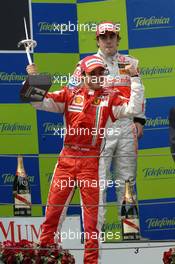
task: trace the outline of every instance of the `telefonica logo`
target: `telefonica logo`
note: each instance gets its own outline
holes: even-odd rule
[[[10,173],[5,173],[1,175],[2,180],[3,184],[13,184],[15,176],[16,175],[14,175]],[[29,181],[31,184],[34,183],[34,176],[28,176]]]
[[[38,24],[39,32],[47,32],[45,31],[53,32],[55,27],[56,22],[49,23],[45,21],[40,22]]]
[[[50,133],[54,134],[55,131],[58,130],[63,127],[63,125],[60,121],[60,123],[56,123],[47,122],[43,123],[44,133]]]
[[[140,72],[143,77],[155,77],[155,75],[162,76],[162,75],[166,76],[170,74],[174,73],[175,70],[174,70],[173,66],[154,66],[150,67],[141,67]]]
[[[15,72],[10,73],[4,72],[0,72],[0,81],[11,82],[18,81],[22,82],[26,80],[27,75],[25,75],[21,73],[22,74],[18,74]]]
[[[103,229],[106,231],[109,230],[107,231],[112,231],[114,229],[120,229],[121,227],[121,223],[106,223],[103,225]]]
[[[163,126],[169,126],[169,121],[167,116],[167,118],[163,118],[160,116],[153,118],[147,118],[146,125],[145,124],[146,128],[153,128]]]
[[[170,23],[170,19],[171,18],[162,16],[160,17],[153,16],[149,17],[135,17],[134,20],[135,26],[136,28],[143,27],[149,27],[156,26],[169,25]]]
[[[0,132],[3,133],[8,133],[23,132],[31,132],[32,126],[28,124],[22,123],[11,123],[1,122],[0,125]]]
[[[149,218],[145,221],[146,225],[147,223],[148,229],[157,229],[157,228],[161,229],[168,228],[170,229],[175,227],[175,218],[169,218],[165,217],[160,219],[158,218]]]
[[[155,168],[151,168],[149,167],[145,168],[142,170],[144,174],[144,177],[152,177],[157,176],[155,177],[164,176],[174,176],[175,178],[175,168],[171,167],[167,167],[167,168],[162,166],[162,167]]]

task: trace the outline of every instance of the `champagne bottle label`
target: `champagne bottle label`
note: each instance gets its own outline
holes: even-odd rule
[[[15,197],[15,208],[25,208],[23,207],[28,208],[32,207],[31,206],[31,195],[29,194],[25,194],[19,195],[21,194],[16,194],[14,195]]]
[[[121,210],[122,224],[122,229],[123,239],[126,240],[130,240],[139,239],[140,235],[139,220],[138,214],[138,210],[134,200],[134,196],[133,195],[131,186],[129,181],[126,181],[125,184],[125,193],[123,201]]]
[[[139,231],[139,222],[138,218],[134,218],[136,219],[123,219],[123,228],[124,234],[133,233],[138,233]]]
[[[22,156],[18,156],[17,164],[17,168],[16,175],[14,179],[13,188],[14,205],[13,207],[15,216],[31,216],[31,194],[30,190],[29,181],[25,171],[23,162],[23,158]]]

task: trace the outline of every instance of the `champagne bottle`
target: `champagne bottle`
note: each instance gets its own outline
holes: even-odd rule
[[[22,156],[18,156],[17,161],[17,169],[16,174],[14,179],[13,188],[13,193],[14,203],[13,207],[14,211],[14,216],[31,216],[31,195],[29,181],[26,173],[24,167],[23,161],[23,157]]]
[[[136,240],[140,239],[140,233],[139,222],[138,211],[135,200],[134,199],[131,187],[129,181],[125,181],[125,193],[124,198],[122,203],[121,212],[122,226],[122,230],[123,240]]]

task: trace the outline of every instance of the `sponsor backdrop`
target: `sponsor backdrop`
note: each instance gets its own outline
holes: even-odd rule
[[[26,76],[25,68],[27,64],[27,59],[24,50],[17,48],[17,42],[25,38],[23,23],[23,17],[26,16],[28,31],[38,44],[32,56],[34,61],[38,66],[40,72],[49,72],[52,76],[53,82],[52,91],[56,90],[66,83],[77,62],[88,53],[93,53],[97,51],[95,36],[96,24],[104,20],[109,20],[116,23],[121,21],[121,34],[120,51],[136,57],[140,60],[140,68],[144,84],[146,88],[147,107],[146,109],[147,121],[143,138],[139,142],[139,151],[137,181],[137,193],[139,204],[139,212],[142,237],[150,239],[175,239],[175,167],[169,152],[168,123],[168,111],[175,103],[174,89],[175,77],[174,55],[175,51],[175,0],[168,0],[168,6],[165,0],[95,0],[34,0],[30,1],[20,0],[20,3],[12,3],[8,1],[1,3],[1,14],[0,19],[3,26],[3,34],[0,45],[0,86],[1,90],[0,103],[0,203],[0,216],[5,217],[13,217],[13,208],[12,187],[17,165],[16,160],[16,154],[24,154],[24,165],[30,181],[33,205],[32,210],[32,216],[43,216],[50,182],[57,158],[62,146],[63,138],[58,134],[63,125],[63,120],[61,115],[34,110],[30,104],[24,104],[20,102],[19,95],[21,84]],[[108,207],[104,229],[108,231],[120,230],[120,223],[117,214],[115,188],[108,190]],[[80,214],[80,206],[70,206],[68,214]],[[71,205],[79,204],[79,194],[77,189]]]

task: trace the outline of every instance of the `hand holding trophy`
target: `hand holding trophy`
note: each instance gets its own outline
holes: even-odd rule
[[[138,64],[138,60],[134,58],[133,60],[132,58],[132,63],[125,66],[125,70],[131,77],[138,76],[139,76]]]
[[[30,51],[34,48],[36,47],[37,43],[35,40],[29,39],[27,30],[26,21],[24,17],[24,24],[26,39],[21,41],[18,43],[18,47],[22,46],[22,44],[25,48],[29,64],[26,69],[27,69],[28,74],[29,74],[27,79],[24,83],[21,90],[20,91],[20,97],[23,102],[42,101],[45,95],[51,86],[52,85],[51,80],[51,76],[49,75],[42,74],[38,74],[38,71],[36,65],[32,63],[32,60],[30,55]]]

